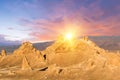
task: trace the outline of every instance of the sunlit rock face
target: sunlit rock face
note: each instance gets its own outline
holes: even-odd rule
[[[27,59],[24,55],[22,63],[22,70],[32,70],[32,69],[29,64]]]
[[[62,37],[60,37],[56,42],[47,48],[46,49],[43,53],[45,56],[46,54],[46,63],[50,65],[55,64],[60,67],[61,70],[62,68],[62,72],[59,73],[63,76],[60,77],[67,77],[68,80],[72,78],[76,79],[76,80],[80,79],[87,80],[102,80],[100,79],[106,80],[112,80],[116,79],[116,80],[120,79],[119,75],[115,74],[117,73],[115,72],[120,73],[120,54],[110,53],[112,52],[107,52],[107,51],[103,49],[98,46],[93,42],[86,37],[84,37],[81,39],[73,39],[70,41],[69,39],[68,41],[66,40]],[[55,68],[59,71],[59,69]],[[104,79],[103,78],[104,76]]]
[[[26,56],[26,58],[29,64],[32,68],[37,67],[39,67],[45,65],[44,60],[44,58],[40,51],[34,48],[32,44],[33,43],[27,42],[26,42],[22,43],[22,44],[18,49],[13,52],[13,54],[9,55],[6,57],[4,57],[4,60],[3,58],[0,65],[2,66],[6,65],[4,66],[16,66],[14,65],[18,66],[22,66],[21,65],[23,61],[24,56]]]
[[[44,60],[42,56],[41,52],[33,47],[32,43],[28,42],[26,42],[22,43],[22,44],[18,49],[13,52],[14,56],[15,55],[21,56],[19,55],[23,56],[27,56],[25,57],[29,56],[29,58],[33,59],[33,58],[37,59],[35,58],[41,58],[39,59]]]
[[[42,66],[41,62],[44,62],[44,58],[40,51],[34,48],[32,44],[33,43],[27,42],[26,42],[22,43],[22,45],[16,50],[15,50],[13,54],[17,56],[23,56],[24,57],[25,55],[28,61],[30,66],[33,67],[37,67]],[[41,64],[41,65],[40,66],[40,64]]]
[[[28,42],[26,42],[22,43],[22,44],[18,49],[14,51],[14,54],[20,54],[18,55],[23,54],[36,53],[38,51],[33,47],[32,43]]]
[[[46,60],[48,64],[56,64],[63,67],[69,66],[81,63],[85,63],[87,65],[85,65],[88,69],[90,65],[93,65],[94,67],[101,66],[101,67],[111,63],[111,64],[115,65],[115,63],[114,63],[115,61],[112,60],[112,59],[113,58],[108,58],[112,56],[115,57],[115,54],[110,53],[108,54],[104,49],[100,48],[93,42],[87,38],[85,37],[81,39],[78,39],[66,40],[62,37],[59,37],[57,41],[56,39],[56,42],[47,48],[46,49],[43,53],[44,53],[45,56],[46,54]],[[117,55],[116,58],[118,58],[116,62],[118,62],[119,62],[119,58]],[[120,64],[118,63],[117,64],[120,66]],[[109,62],[109,60],[111,60],[112,61]]]

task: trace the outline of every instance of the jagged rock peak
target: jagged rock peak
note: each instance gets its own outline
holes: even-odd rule
[[[1,52],[1,56],[6,56],[7,55],[5,50],[3,49]]]
[[[59,36],[57,40],[56,39],[55,43],[48,47],[47,49],[51,49],[49,48],[56,50],[54,51],[59,51],[57,52],[62,51],[74,51],[84,49],[89,48],[91,48],[89,47],[94,48],[98,46],[93,42],[90,40],[89,39],[87,36],[83,36],[83,37],[79,39],[80,38],[73,38],[70,40],[66,39],[62,36]]]
[[[83,36],[83,40],[89,41],[87,40],[89,40],[88,36]]]
[[[14,51],[14,54],[19,54],[20,53],[24,54],[31,53],[36,53],[37,50],[34,48],[32,43],[28,42],[26,42],[22,43],[22,44],[18,49]]]
[[[23,42],[21,46],[20,47],[21,49],[28,48],[33,48],[33,44],[30,42]]]

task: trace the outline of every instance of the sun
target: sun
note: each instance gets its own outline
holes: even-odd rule
[[[66,34],[65,35],[65,39],[70,40],[72,40],[74,36],[73,33],[68,33]]]

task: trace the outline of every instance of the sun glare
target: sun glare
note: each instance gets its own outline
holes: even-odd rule
[[[67,33],[65,36],[65,37],[67,40],[71,40],[73,38],[73,34],[71,33]]]

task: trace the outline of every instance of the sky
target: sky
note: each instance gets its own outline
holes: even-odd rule
[[[1,43],[23,41],[29,41],[34,42],[47,41],[56,39],[58,35],[63,34],[67,32],[76,32],[76,35],[81,36],[85,35],[90,36],[120,36],[120,0],[0,0],[0,41]]]

